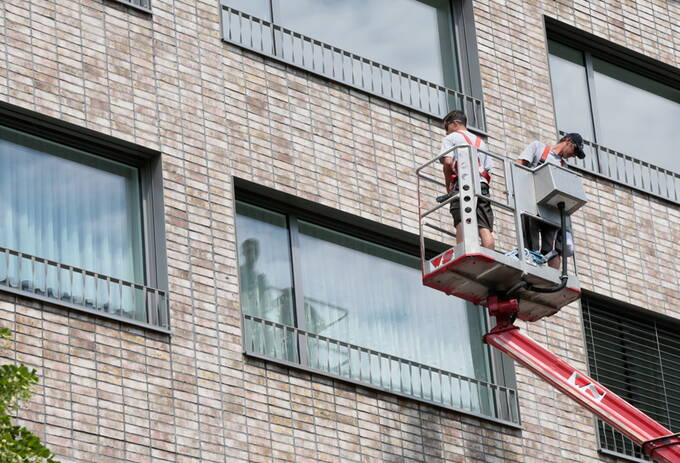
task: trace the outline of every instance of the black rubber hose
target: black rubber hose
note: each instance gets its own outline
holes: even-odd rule
[[[536,287],[529,283],[526,286],[526,290],[541,293],[552,293],[557,292],[565,288],[568,280],[568,261],[563,255],[567,245],[566,238],[566,220],[565,203],[561,201],[558,206],[560,212],[561,224],[561,229],[560,231],[561,235],[562,253],[561,257],[562,261],[562,273],[560,277],[561,283],[555,286],[546,288],[540,287]]]

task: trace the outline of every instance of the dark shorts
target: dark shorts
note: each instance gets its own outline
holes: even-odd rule
[[[562,246],[560,228],[534,219],[530,217],[524,216],[524,239],[526,248],[539,252],[545,256],[554,249],[561,255],[565,254]],[[573,255],[573,243],[569,246],[570,241],[568,236],[566,257]]]
[[[477,207],[477,214],[478,228],[485,228],[493,231],[494,217],[490,202],[482,198],[478,198]],[[454,220],[454,225],[457,226],[461,221],[460,202],[458,198],[452,201],[450,210]],[[489,197],[489,185],[482,183],[481,188],[481,195]]]

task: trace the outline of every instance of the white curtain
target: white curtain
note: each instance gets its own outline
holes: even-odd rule
[[[10,129],[0,127],[0,246],[119,279],[144,284],[142,248],[138,169],[98,157]],[[56,266],[33,263],[27,259],[9,258],[5,255],[0,261],[0,282],[75,303],[126,315],[141,320],[145,318],[144,302],[134,290],[67,270],[57,272]]]
[[[422,286],[420,262],[416,257],[318,226],[300,222],[300,253],[302,285],[305,297],[305,319],[308,330],[328,337],[471,378],[490,381],[488,350],[482,343],[484,311],[462,300]],[[476,411],[488,408],[488,391],[471,382],[452,380],[445,375],[433,374],[427,369],[419,369],[374,355],[362,354],[344,347],[312,340],[309,345],[310,359],[320,368],[433,400]]]

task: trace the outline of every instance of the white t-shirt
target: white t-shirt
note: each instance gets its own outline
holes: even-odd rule
[[[444,137],[442,141],[442,145],[440,153],[443,153],[458,145],[469,145],[465,137],[460,132],[454,132]],[[490,172],[492,168],[492,164],[490,158],[485,153],[478,151],[478,154],[480,163],[487,172]],[[452,158],[454,163],[459,160],[457,150],[451,150],[445,157]],[[472,143],[475,143],[478,136],[469,132],[468,130],[463,131]],[[487,149],[486,143],[482,140],[479,149]],[[480,175],[480,182],[488,184],[488,181]],[[462,155],[461,159],[465,159],[467,157]]]

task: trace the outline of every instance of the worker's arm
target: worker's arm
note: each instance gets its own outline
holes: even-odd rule
[[[517,164],[527,167],[535,166],[538,161],[536,153],[542,150],[542,146],[540,142],[534,141],[527,146],[525,148],[519,157],[516,161]]]
[[[446,188],[446,192],[450,191],[452,187],[451,182],[451,178],[453,174],[453,157],[444,157],[442,159],[443,169],[443,173],[445,178]]]

